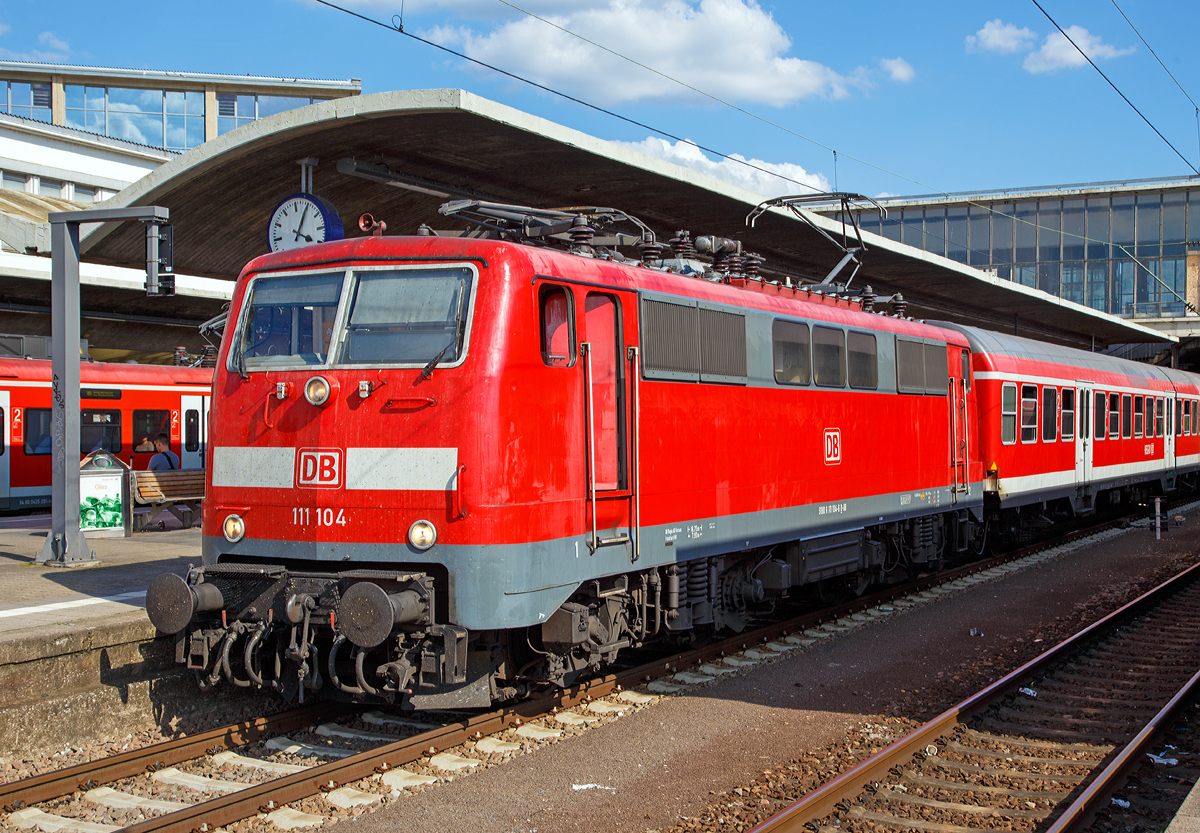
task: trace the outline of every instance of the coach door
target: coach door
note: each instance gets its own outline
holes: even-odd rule
[[[10,403],[10,395],[8,391],[0,391],[0,421],[3,425],[0,450],[0,510],[6,510],[12,508],[10,504],[10,464],[12,453],[10,424],[11,420]]]
[[[182,426],[179,456],[181,469],[200,469],[204,467],[208,433],[208,415],[210,404],[210,396],[181,396]]]
[[[635,301],[608,292],[586,291],[577,307],[581,334],[580,355],[585,379],[586,407],[585,415],[587,468],[588,544],[593,554],[605,549],[621,547],[632,555],[633,515],[634,492],[631,488],[629,426],[632,417],[629,407],[634,377],[624,346],[624,332],[637,332],[635,327],[626,327],[624,317],[636,309]]]
[[[1076,396],[1077,415],[1075,435],[1076,487],[1087,487],[1092,481],[1093,449],[1092,431],[1094,419],[1091,411],[1093,400],[1093,390],[1084,383],[1077,381]]]
[[[1176,422],[1178,421],[1177,406],[1177,396],[1174,391],[1170,391],[1166,394],[1165,411],[1164,456],[1164,466],[1169,489],[1174,487],[1176,461],[1175,460],[1175,438],[1177,434]]]

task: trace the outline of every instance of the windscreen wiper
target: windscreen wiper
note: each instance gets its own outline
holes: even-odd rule
[[[457,333],[451,340],[423,369],[421,373],[421,378],[426,379],[431,377],[434,368],[442,359],[445,355],[455,344],[457,340]]]

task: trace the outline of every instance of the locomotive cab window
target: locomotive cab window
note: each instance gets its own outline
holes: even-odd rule
[[[878,389],[878,371],[876,335],[851,331],[848,335],[848,375],[850,388]]]
[[[1061,437],[1063,441],[1073,440],[1075,433],[1075,389],[1063,387],[1061,397]]]
[[[782,320],[774,320],[772,328],[774,375],[776,382],[791,385],[795,384],[806,385],[811,382],[810,346],[810,338],[808,326],[802,323]]]
[[[1133,399],[1133,436],[1140,439],[1143,435],[1144,406],[1142,396],[1135,396]]]
[[[96,451],[106,451],[113,454],[119,453],[122,449],[121,428],[121,412],[117,410],[99,410],[83,409],[81,413],[80,436],[80,454],[86,454]]]
[[[1120,408],[1121,396],[1116,393],[1110,393],[1109,398],[1109,439],[1117,439],[1120,435]]]
[[[570,294],[562,286],[544,285],[539,292],[539,303],[541,346],[542,361],[548,366],[555,367],[569,367],[575,363],[575,338]]]
[[[326,362],[344,275],[331,273],[256,278],[248,292],[242,333],[230,355],[228,369],[232,372],[277,366],[322,364]]]
[[[845,342],[845,333],[840,329],[818,326],[813,326],[813,355],[814,379],[817,385],[832,387],[844,387],[846,383]]]
[[[1094,436],[1097,441],[1104,440],[1108,432],[1106,427],[1108,410],[1106,406],[1106,394],[1103,392],[1094,392]]]
[[[473,270],[462,266],[428,267],[376,270],[357,272],[348,303],[343,344],[337,360],[340,364],[454,363],[463,357],[468,304],[473,282]]]
[[[1038,414],[1037,385],[1023,385],[1021,395],[1021,443],[1028,443],[1037,442]]]
[[[1132,436],[1132,395],[1126,394],[1121,396],[1121,437],[1126,440]]]
[[[24,414],[24,454],[29,455],[50,455],[52,448],[51,408],[26,408]]]
[[[1017,412],[1017,388],[1015,384],[1005,383],[1002,387],[1001,432],[1001,442],[1005,445],[1015,444],[1016,440]]]
[[[1051,386],[1044,386],[1042,398],[1043,410],[1043,423],[1042,438],[1043,442],[1052,442],[1057,440],[1058,388]]]

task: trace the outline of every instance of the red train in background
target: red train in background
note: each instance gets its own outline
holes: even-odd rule
[[[165,366],[85,362],[81,364],[81,457],[96,449],[109,451],[136,469],[146,469],[155,450],[152,439],[160,432],[167,433],[183,468],[204,467],[212,369]],[[45,359],[0,359],[0,421],[4,426],[4,440],[0,455],[0,510],[24,510],[50,507],[51,485],[51,363]]]
[[[990,537],[1015,540],[1061,517],[1196,484],[1198,377],[969,328],[912,321],[897,302],[888,310],[868,291],[828,285],[802,288],[765,280],[736,241],[678,233],[666,253],[644,226],[632,237],[612,230],[626,215],[607,209],[552,212],[476,203],[451,203],[443,212],[476,219],[492,236],[369,237],[317,245],[253,260],[239,278],[215,375],[201,570],[156,578],[147,597],[147,612],[161,631],[178,634],[177,656],[207,689],[221,681],[303,699],[307,692],[423,708],[484,706],[571,681],[645,642],[741,628],[785,595],[852,593],[982,551]],[[1093,434],[1096,394],[1105,395],[1104,439]]]

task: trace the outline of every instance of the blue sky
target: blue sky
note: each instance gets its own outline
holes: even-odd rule
[[[405,0],[404,29],[721,153],[734,154],[801,182],[870,194],[916,194],[1189,175],[1186,165],[1063,39],[1032,2],[815,3],[742,0],[593,0],[589,3],[510,0],[515,5],[764,119],[739,112],[572,37],[497,0]],[[801,192],[800,186],[715,157],[469,64],[425,45],[307,0],[152,4],[0,0],[0,58],[194,72],[361,79],[364,92],[455,86],[599,137],[625,142],[772,194]],[[1042,5],[1193,166],[1200,168],[1196,111],[1111,1],[1043,0]],[[1200,102],[1200,63],[1194,59],[1200,2],[1117,0],[1123,10],[1191,97]],[[401,12],[401,2],[343,0],[353,10],[386,22]]]

